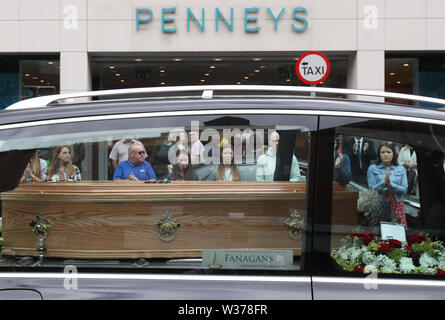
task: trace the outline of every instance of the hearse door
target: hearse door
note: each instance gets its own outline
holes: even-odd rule
[[[313,299],[445,299],[443,271],[445,250],[441,242],[444,238],[445,220],[443,213],[445,190],[444,156],[445,152],[445,126],[412,119],[408,121],[393,120],[390,115],[385,119],[354,118],[329,116],[320,118],[315,201],[313,260]],[[417,179],[407,178],[415,173]],[[410,163],[402,159],[406,156],[410,159]]]

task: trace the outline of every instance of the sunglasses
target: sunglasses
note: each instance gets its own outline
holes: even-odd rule
[[[137,154],[142,155],[146,154],[145,153],[145,151],[139,151],[141,152],[137,152]]]

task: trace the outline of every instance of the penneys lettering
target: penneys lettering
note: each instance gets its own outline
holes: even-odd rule
[[[267,14],[271,19],[270,27],[277,31],[279,30],[279,22],[286,14],[291,15],[294,23],[291,23],[289,27],[297,33],[305,31],[308,27],[309,23],[306,17],[308,13],[307,9],[303,7],[297,7],[290,11],[285,8],[276,9],[264,8],[244,8],[242,12],[237,12],[243,18],[244,26],[244,32],[249,33],[253,33],[260,32],[261,27],[258,26],[259,19],[258,15],[261,10],[265,10]],[[230,31],[234,31],[234,9],[230,8],[223,10],[216,8],[214,13],[208,14],[204,8],[192,10],[187,7],[186,14],[186,27],[188,32],[192,31],[190,26],[194,23],[201,32],[205,32],[206,22],[206,17],[215,21],[215,31],[221,30],[220,23],[226,26]],[[177,31],[176,24],[176,8],[162,8],[159,14],[162,32],[167,33],[174,33]],[[152,9],[146,8],[138,8],[136,11],[136,31],[140,32],[140,25],[151,23],[155,15]]]

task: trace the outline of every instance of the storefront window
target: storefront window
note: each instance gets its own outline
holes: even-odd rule
[[[58,56],[0,56],[0,109],[3,109],[12,104],[18,101],[34,97],[59,93],[59,78],[60,70]]]
[[[250,53],[247,57],[245,53],[232,53],[210,54],[206,56],[177,54],[157,54],[157,56],[130,56],[126,57],[104,56],[96,56],[92,58],[93,90],[161,86],[194,85],[215,85],[219,84],[236,85],[286,85],[307,86],[296,76],[295,67],[301,53],[285,53],[277,52],[273,55],[269,53]],[[319,86],[346,88],[347,70],[347,56],[329,56],[331,67],[331,73],[328,79]]]
[[[385,91],[418,95],[436,98],[445,98],[445,55],[438,53],[387,53],[385,63]],[[388,99],[387,102],[401,103],[411,105],[413,102],[397,99]],[[419,106],[437,108],[437,105],[425,103],[419,103]]]

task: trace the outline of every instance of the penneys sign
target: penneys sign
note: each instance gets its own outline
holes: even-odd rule
[[[273,10],[269,8],[245,8],[236,14],[241,14],[245,32],[259,32],[260,28],[258,25],[259,19],[258,15],[261,10],[266,10],[266,14],[272,18],[272,22],[269,26],[277,32],[279,21],[287,14],[291,14],[294,21],[287,26],[296,32],[301,32],[306,30],[308,26],[307,13],[307,9],[303,7],[297,7],[290,10],[283,8],[280,10]],[[216,31],[220,29],[222,25],[234,32],[234,8],[224,9],[224,12],[217,7],[214,12],[209,13],[203,7],[199,13],[196,9],[194,13],[190,8],[187,8],[186,15],[186,25],[187,31],[190,31],[191,25],[195,24],[201,31],[205,31],[206,25],[206,19],[212,18],[215,22],[214,26]],[[175,33],[180,26],[176,21],[176,8],[162,8],[160,12],[156,14],[156,18],[159,17],[160,25],[163,33]],[[139,31],[141,24],[152,24],[155,14],[152,10],[147,8],[142,9],[138,8],[136,11],[136,31]]]

